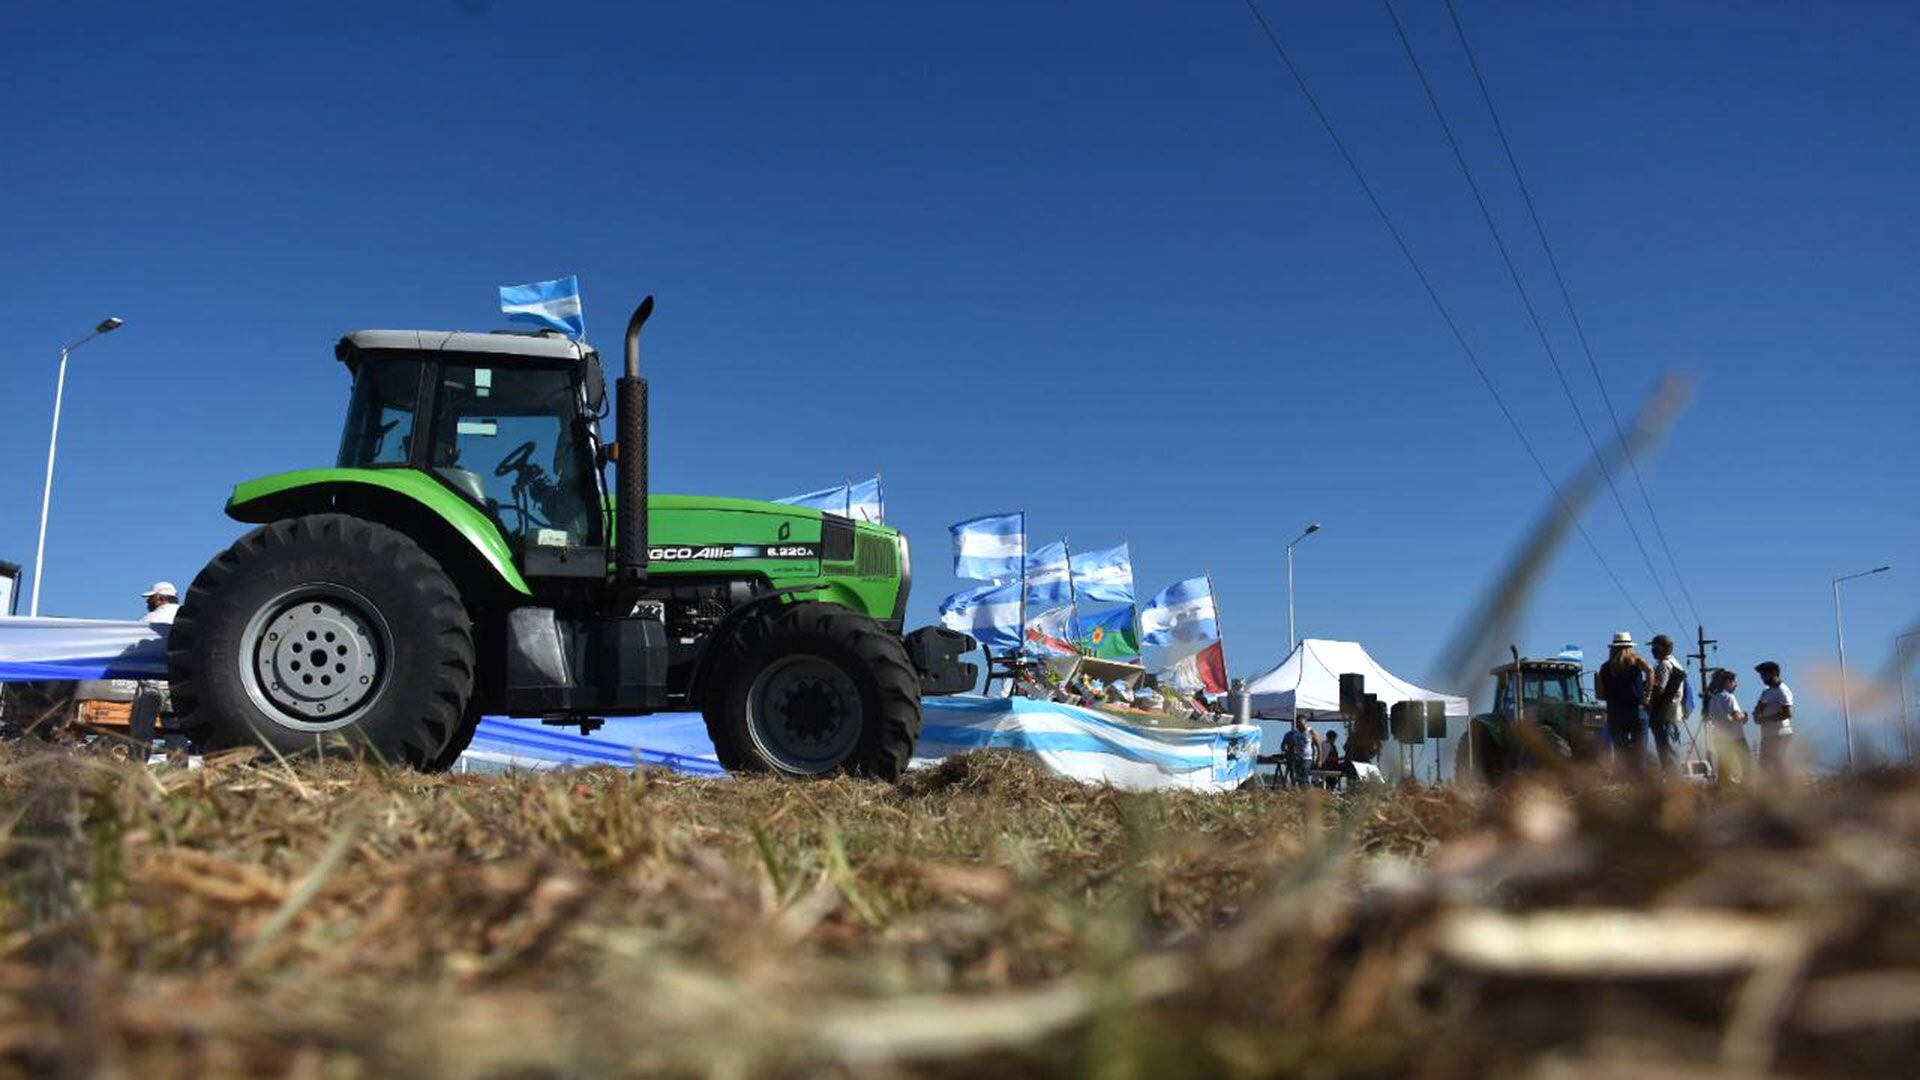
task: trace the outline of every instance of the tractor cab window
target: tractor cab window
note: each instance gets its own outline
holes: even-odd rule
[[[449,363],[440,366],[429,468],[451,488],[481,506],[496,523],[517,552],[532,546],[555,547],[598,544],[601,529],[597,483],[572,380],[564,369],[513,366],[489,367]]]
[[[361,363],[355,378],[338,463],[342,467],[404,466],[409,462],[422,365],[419,360],[368,360]]]

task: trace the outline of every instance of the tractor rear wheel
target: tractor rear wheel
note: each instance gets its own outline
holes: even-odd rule
[[[403,533],[366,520],[339,514],[320,514],[278,521],[253,530],[212,561],[193,582],[168,639],[172,694],[180,725],[198,751],[264,745],[283,754],[363,752],[389,762],[428,768],[452,738],[471,693],[475,668],[472,626],[457,590],[440,565]]]
[[[918,678],[901,641],[870,618],[838,604],[799,601],[750,617],[715,642],[703,710],[719,762],[730,771],[813,777],[841,772],[894,780],[903,775],[919,735],[922,717]]]

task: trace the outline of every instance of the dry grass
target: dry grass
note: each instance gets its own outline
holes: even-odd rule
[[[130,768],[102,757],[16,750],[1,758],[0,1063],[13,1072],[495,1076],[640,1073],[1097,1072],[1109,1075],[1712,1070],[1895,1072],[1911,1063],[1920,1019],[1920,785],[1892,777],[1755,797],[1527,785],[1492,799],[1444,789],[1322,798],[1286,794],[1128,795],[1048,778],[1019,758],[969,755],[893,788],[871,783],[706,782],[602,770],[565,775],[427,778],[337,764],[215,763],[202,770]]]

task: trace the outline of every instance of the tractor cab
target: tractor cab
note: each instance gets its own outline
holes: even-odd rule
[[[487,516],[523,566],[531,550],[603,549],[607,538],[598,420],[605,408],[604,378],[595,351],[556,334],[494,333],[423,334],[419,332],[374,330],[349,334],[335,350],[353,374],[353,385],[337,465],[349,469],[409,469],[425,474]]]
[[[1524,659],[1516,663],[1509,663],[1493,669],[1491,673],[1495,681],[1493,712],[1509,717],[1513,716],[1516,687],[1522,704],[1530,714],[1542,706],[1581,705],[1591,704],[1585,693],[1582,677],[1582,665],[1576,661],[1553,659]]]

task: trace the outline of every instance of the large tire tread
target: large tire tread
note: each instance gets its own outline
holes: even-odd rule
[[[418,707],[405,716],[390,716],[380,731],[367,732],[356,725],[333,733],[360,750],[416,767],[430,767],[459,728],[474,683],[476,667],[472,625],[458,590],[438,563],[406,535],[374,522],[344,514],[324,513],[274,521],[248,532],[206,566],[193,581],[169,636],[168,658],[177,723],[198,749],[214,750],[269,742],[280,751],[304,752],[313,748],[314,737],[254,722],[236,673],[220,670],[225,658],[209,654],[224,650],[252,614],[237,595],[279,560],[350,552],[355,560],[393,571],[403,605],[413,607],[418,622],[433,628],[426,636],[406,635],[395,646],[429,658],[421,675],[430,684]],[[320,742],[337,744],[343,740],[328,737]]]
[[[710,645],[714,652],[703,708],[719,762],[731,772],[777,772],[727,720],[728,703],[745,667],[783,643],[831,643],[851,659],[850,672],[861,691],[865,712],[860,740],[841,770],[849,774],[896,781],[904,774],[919,737],[923,719],[919,680],[900,640],[872,619],[837,603],[792,602],[763,614],[749,615]]]

